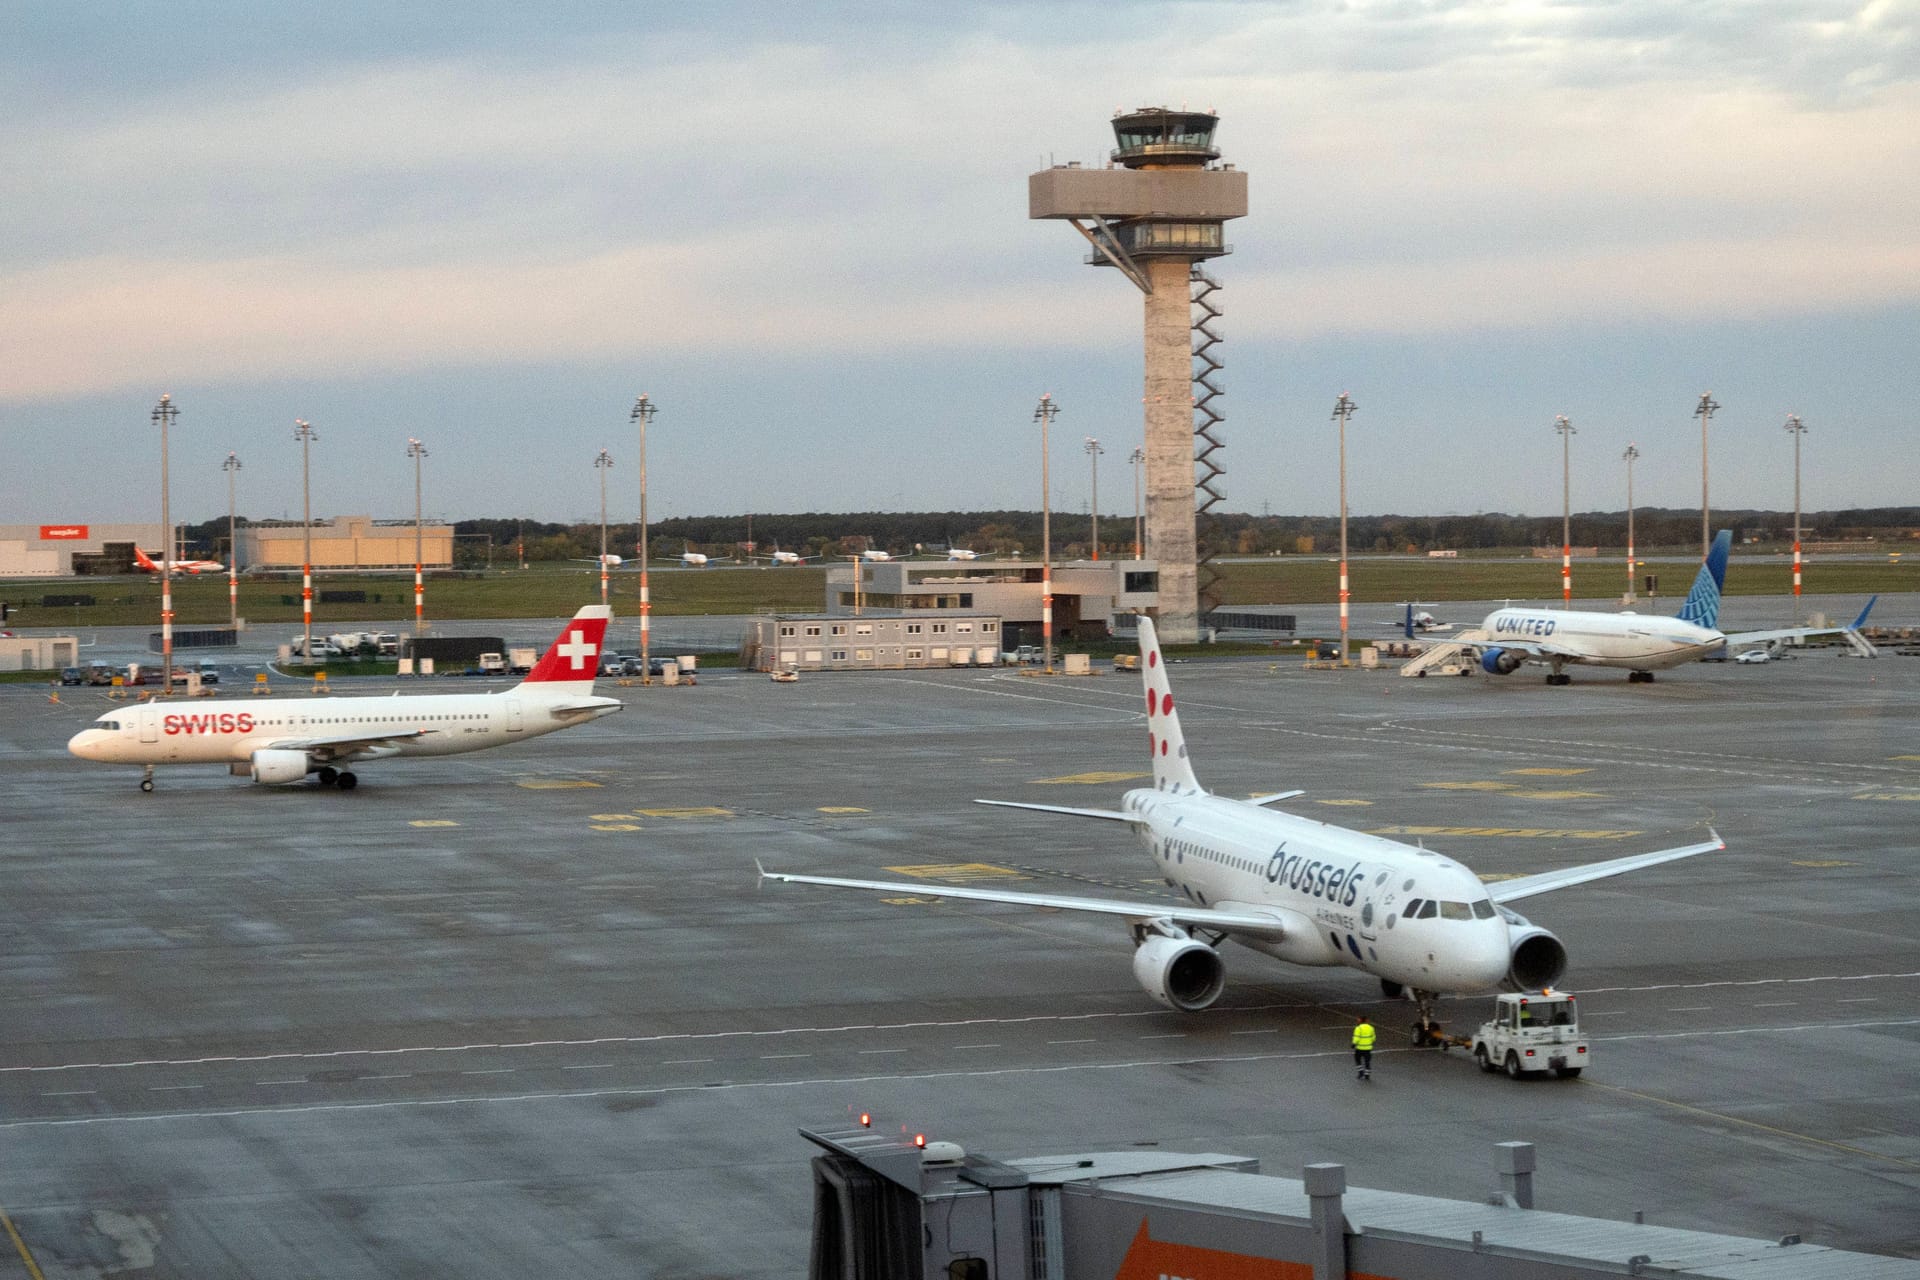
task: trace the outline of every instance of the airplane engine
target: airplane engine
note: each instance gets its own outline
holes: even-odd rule
[[[251,756],[251,778],[257,784],[282,784],[302,781],[310,770],[307,752],[296,750],[264,749],[253,752]]]
[[[1553,986],[1567,968],[1568,956],[1562,943],[1553,933],[1522,921],[1524,927],[1511,933],[1512,957],[1507,983],[1509,988],[1516,991],[1537,990]]]
[[[1134,977],[1150,996],[1167,1007],[1186,1012],[1203,1010],[1215,1002],[1225,988],[1224,962],[1214,949],[1189,937],[1156,935],[1149,938],[1136,949],[1133,960]]]
[[[1510,674],[1524,663],[1525,657],[1524,653],[1497,648],[1490,648],[1483,653],[1481,660],[1482,669],[1488,674],[1503,675]]]

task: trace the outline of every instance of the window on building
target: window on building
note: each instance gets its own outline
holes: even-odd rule
[[[830,658],[834,661],[847,661],[847,651],[843,649],[830,650]]]
[[[997,632],[998,628],[997,622],[993,621],[986,621],[981,624],[981,630],[983,633],[990,634]]]
[[[949,624],[937,622],[931,624],[932,634],[946,634],[948,625]]]
[[[820,625],[816,624],[806,626],[805,635],[812,637],[819,637],[822,633],[822,629]]]
[[[954,625],[955,633],[971,634],[974,628],[972,622],[959,622]]]
[[[791,624],[782,624],[778,633],[783,637],[792,637],[797,634],[797,630],[795,626]]]
[[[854,626],[854,635],[861,635],[870,636],[874,634],[874,628],[872,623],[861,623]]]
[[[923,624],[917,622],[905,623],[905,630],[908,635],[917,635],[922,633],[923,628]]]
[[[873,661],[874,655],[874,650],[870,648],[863,648],[854,650],[854,657],[856,661],[867,662]]]
[[[908,648],[906,651],[906,658],[910,661],[924,660],[924,650],[919,648]]]
[[[1147,593],[1158,592],[1157,571],[1129,571],[1124,574],[1124,592],[1129,593]]]
[[[835,636],[843,636],[847,634],[847,624],[833,624],[831,630],[831,634]]]

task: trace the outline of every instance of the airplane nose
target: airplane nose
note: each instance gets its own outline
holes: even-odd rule
[[[95,758],[95,753],[102,735],[100,730],[89,728],[76,733],[69,741],[68,750],[78,758]]]

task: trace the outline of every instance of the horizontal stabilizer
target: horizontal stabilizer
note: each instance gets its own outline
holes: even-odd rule
[[[1667,862],[1725,849],[1724,841],[1710,828],[1710,841],[1537,874],[1496,883],[1489,887],[1490,896],[1496,903],[1505,903],[1568,887],[1614,876]]]
[[[1123,812],[1099,809],[987,800],[980,799],[974,802],[989,806],[1031,810],[1079,817],[1124,822],[1136,821],[1133,816]]]
[[[1254,806],[1263,806],[1283,800],[1297,797],[1304,794],[1304,790],[1299,789],[1254,796],[1245,802]]]
[[[959,887],[934,884],[875,881],[771,872],[755,860],[760,880],[864,890],[924,898],[943,898],[1011,904],[1037,908],[1109,915],[1140,921],[1168,921],[1181,926],[1222,930],[1276,940],[1292,931],[1281,918],[1250,911],[1232,911],[1193,907],[1171,902],[1128,901]]]

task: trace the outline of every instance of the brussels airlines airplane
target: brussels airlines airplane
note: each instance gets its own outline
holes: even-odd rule
[[[1529,661],[1549,665],[1548,685],[1570,684],[1562,666],[1577,664],[1628,668],[1628,682],[1652,682],[1655,672],[1698,660],[1726,646],[1858,631],[1865,623],[1877,596],[1848,627],[1801,627],[1727,634],[1716,629],[1731,539],[1730,530],[1719,532],[1677,617],[1508,607],[1489,614],[1479,627],[1432,648],[1401,669],[1403,674],[1415,675],[1462,652],[1472,651],[1487,674],[1507,675]]]
[[[555,732],[618,711],[622,702],[592,694],[603,635],[612,614],[607,606],[582,607],[523,682],[503,692],[257,700],[161,701],[109,712],[70,739],[69,751],[86,760],[146,766],[140,789],[151,792],[156,764],[227,763],[232,774],[268,784],[297,782],[314,773],[321,784],[353,789],[357,776],[341,766],[365,760],[467,753]]]
[[[1125,919],[1135,945],[1133,976],[1156,1001],[1180,1011],[1205,1010],[1225,989],[1225,967],[1217,945],[1229,939],[1277,959],[1308,966],[1343,966],[1375,976],[1390,997],[1410,991],[1421,1007],[1421,1027],[1431,1026],[1431,1000],[1436,994],[1481,992],[1507,983],[1519,989],[1549,987],[1567,967],[1567,952],[1555,935],[1512,911],[1506,904],[1538,894],[1726,847],[1715,833],[1702,842],[1488,884],[1445,854],[1262,807],[1301,794],[1292,790],[1244,801],[1206,793],[1195,780],[1152,622],[1142,618],[1139,635],[1154,786],[1126,791],[1119,811],[988,801],[982,803],[1112,821],[1131,829],[1179,901],[1119,900],[970,888],[940,888],[938,896],[1104,914]],[[777,873],[760,868],[763,879],[926,897],[929,886]]]

